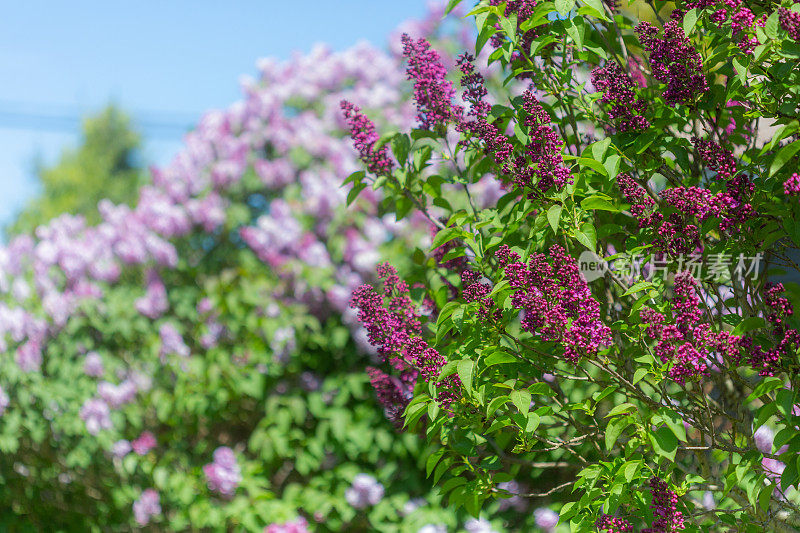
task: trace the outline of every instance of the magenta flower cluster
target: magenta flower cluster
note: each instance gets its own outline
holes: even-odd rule
[[[557,245],[551,247],[547,255],[539,253],[532,254],[527,265],[519,261],[520,256],[504,245],[496,253],[505,276],[514,292],[511,299],[513,307],[522,311],[521,324],[524,330],[539,336],[542,340],[559,342],[564,347],[564,359],[575,362],[582,358],[595,356],[600,348],[611,343],[611,333],[600,317],[600,305],[592,295],[586,281],[581,274],[576,261]]]
[[[661,36],[658,29],[647,22],[642,22],[637,25],[635,30],[643,47],[650,53],[649,60],[653,76],[661,82],[667,85],[663,95],[667,104],[674,107],[679,104],[693,105],[699,96],[708,91],[708,85],[703,71],[702,58],[686,37],[679,23],[674,20],[670,20],[665,25]]]
[[[633,533],[633,527],[629,521],[625,519],[606,514],[602,514],[598,519],[595,524],[600,533]]]
[[[786,181],[784,184],[784,194],[787,196],[800,196],[800,173],[793,173]]]
[[[384,487],[372,475],[361,473],[355,476],[351,485],[345,492],[345,498],[350,505],[356,509],[360,510],[370,506],[373,506],[380,502],[384,495]]]
[[[407,34],[403,34],[401,38],[403,46],[403,54],[408,63],[407,70],[407,79],[414,81],[414,98],[417,108],[419,125],[421,129],[432,130],[444,127],[459,110],[452,108],[452,99],[455,93],[452,83],[446,80],[447,71],[441,62],[438,52],[432,49],[429,42],[423,38],[414,40]]]
[[[675,492],[669,488],[668,484],[657,477],[653,477],[650,481],[650,488],[652,499],[651,507],[655,518],[651,527],[642,529],[642,533],[675,533],[685,529],[684,520],[682,512],[677,510],[678,502],[678,498]]]
[[[609,62],[603,67],[596,67],[591,74],[591,81],[596,90],[604,92],[601,101],[609,107],[608,116],[619,132],[640,131],[649,128],[650,123],[644,116],[647,106],[646,101],[637,97],[635,89],[636,85],[629,75],[615,62]]]
[[[228,497],[232,496],[235,492],[242,478],[240,469],[233,451],[228,447],[223,446],[216,449],[213,454],[213,462],[205,465],[203,469],[209,489],[222,495]]]
[[[711,21],[721,26],[730,20],[731,35],[734,41],[738,41],[737,45],[743,53],[750,54],[760,44],[755,31],[756,26],[764,27],[766,20],[766,14],[757,20],[753,13],[742,0],[695,0],[682,4],[681,8],[673,11],[670,18],[681,23],[687,11],[694,8],[700,10],[710,8],[715,9],[710,17]]]
[[[358,310],[358,318],[367,331],[369,341],[400,375],[400,381],[411,389],[419,376],[426,382],[435,382],[438,389],[438,399],[447,407],[460,395],[460,380],[452,375],[438,381],[439,372],[446,362],[445,358],[421,338],[422,328],[417,310],[410,298],[407,284],[399,278],[395,269],[386,263],[378,266],[378,275],[384,282],[383,295],[379,294],[369,285],[363,285],[354,292],[350,303],[351,307]],[[396,413],[403,404],[395,402],[402,394],[402,388],[399,395],[391,390],[391,382],[374,373],[372,377],[378,385],[379,398],[393,401],[384,405],[388,413]]]
[[[362,113],[359,107],[343,99],[340,105],[348,127],[355,148],[358,152],[361,160],[366,166],[369,172],[378,176],[390,174],[395,163],[391,160],[387,146],[383,146],[375,150],[374,146],[379,137],[374,124],[366,115]]]
[[[665,315],[645,306],[640,312],[640,318],[647,327],[644,333],[652,339],[658,340],[653,352],[662,362],[671,364],[667,374],[676,382],[682,384],[688,379],[694,379],[707,374],[712,354],[716,354],[724,360],[735,363],[739,360],[740,337],[732,335],[725,331],[715,332],[711,331],[709,324],[701,321],[702,317],[697,281],[687,272],[681,272],[675,276],[673,289],[674,295],[671,300],[673,320],[670,324]]]
[[[282,523],[274,523],[265,527],[262,533],[309,533],[308,524],[305,518],[299,517],[295,520]]]
[[[133,503],[133,508],[134,518],[139,525],[146,526],[150,521],[152,517],[161,514],[160,496],[155,489],[150,488],[143,491],[139,499]]]
[[[779,24],[789,35],[794,40],[800,42],[800,12],[793,11],[782,6],[779,10]]]
[[[787,327],[786,320],[793,315],[793,305],[784,297],[780,295],[786,291],[782,283],[767,283],[764,288],[764,303],[770,310],[766,317],[773,328],[772,333],[777,342],[773,348],[766,348],[761,345],[756,345],[751,337],[744,338],[741,343],[745,350],[748,363],[763,376],[771,376],[780,371],[781,360],[788,355],[796,353],[797,348],[800,347],[800,333],[795,329]]]

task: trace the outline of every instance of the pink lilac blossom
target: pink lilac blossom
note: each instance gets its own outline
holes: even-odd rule
[[[4,414],[10,403],[10,400],[8,395],[0,385],[0,417]]]
[[[609,107],[608,114],[609,118],[620,132],[639,131],[649,128],[650,124],[644,116],[647,106],[646,102],[636,96],[635,83],[616,62],[609,62],[603,67],[597,67],[591,73],[591,81],[596,90],[604,92],[601,101]]]
[[[754,432],[754,439],[757,449],[763,453],[771,453],[774,439],[774,431],[768,426],[761,426]]]
[[[40,343],[38,341],[30,340],[19,347],[16,352],[15,360],[20,369],[25,372],[39,371],[42,363],[42,352]]]
[[[754,370],[759,371],[760,376],[771,376],[780,371],[782,358],[795,353],[800,345],[800,333],[795,329],[787,328],[785,322],[787,318],[793,315],[793,305],[785,298],[779,295],[785,291],[783,284],[767,283],[764,288],[764,302],[770,310],[766,318],[773,327],[773,337],[779,341],[774,347],[765,349],[760,345],[755,345],[753,338],[747,337],[742,340],[742,344],[747,354],[747,360]]]
[[[84,363],[83,370],[86,375],[92,377],[101,377],[104,373],[104,367],[102,358],[95,350],[87,353],[84,359]]]
[[[131,444],[128,440],[122,439],[115,442],[112,447],[111,452],[114,457],[121,459],[128,455],[133,449]]]
[[[108,406],[102,399],[94,398],[90,398],[85,401],[80,411],[80,417],[84,422],[88,433],[92,435],[97,435],[102,430],[110,429],[113,427],[110,417],[110,410]]]
[[[636,26],[635,30],[643,47],[650,53],[649,60],[653,76],[658,80],[667,85],[663,95],[667,104],[674,107],[679,104],[693,105],[699,96],[708,90],[708,85],[703,71],[702,58],[686,37],[679,23],[673,19],[665,24],[662,34],[648,22],[641,22]]]
[[[514,292],[511,301],[513,307],[522,311],[521,325],[523,329],[545,340],[559,342],[564,349],[563,356],[567,361],[576,362],[583,357],[594,357],[600,348],[611,343],[611,333],[600,317],[600,305],[593,297],[586,281],[581,274],[576,261],[557,245],[552,245],[547,254],[533,253],[527,264],[520,262],[518,255],[503,244],[496,253],[505,276]]]
[[[439,54],[431,48],[430,44],[424,37],[415,41],[408,34],[403,34],[401,38],[403,45],[403,54],[408,63],[406,78],[414,82],[414,98],[417,108],[419,125],[421,129],[434,130],[442,128],[450,121],[453,114],[459,115],[458,110],[452,107],[452,101],[455,91],[451,83],[446,79],[447,71],[441,62]]]
[[[778,10],[779,16],[779,23],[782,28],[787,31],[791,39],[800,42],[800,13],[783,7]]]
[[[705,140],[697,137],[693,137],[692,142],[700,154],[702,159],[711,170],[717,172],[717,176],[726,180],[730,179],[736,174],[737,170],[736,161],[731,152],[723,148],[712,140]]]
[[[787,196],[800,196],[800,173],[793,173],[786,181],[784,184],[784,194]]]
[[[293,521],[286,522],[278,524],[278,523],[271,524],[265,527],[263,533],[309,533],[308,523],[303,517],[299,517]]]
[[[233,495],[242,479],[241,470],[231,449],[223,446],[216,449],[213,455],[213,462],[205,465],[203,469],[209,489],[229,497]]]
[[[131,442],[131,447],[135,453],[141,456],[145,455],[157,446],[157,442],[155,436],[149,431],[144,431],[140,436]]]
[[[537,508],[534,512],[534,517],[536,526],[543,530],[546,533],[554,533],[557,525],[559,521],[559,517],[557,513],[549,508],[545,507]]]
[[[464,529],[469,533],[498,533],[487,519],[482,517],[477,519],[475,518],[470,518],[465,522]]]
[[[633,527],[630,522],[622,518],[614,517],[607,514],[602,514],[598,519],[595,524],[598,530],[602,533],[633,533]]]
[[[169,323],[165,323],[160,327],[159,332],[161,343],[161,348],[160,353],[162,357],[173,354],[183,357],[188,357],[191,352],[189,347],[184,342],[182,337],[173,324]]]
[[[97,391],[99,396],[112,408],[117,409],[126,404],[133,402],[138,391],[134,383],[128,379],[117,385],[104,381],[98,384]]]
[[[345,492],[345,500],[353,507],[359,510],[364,509],[369,506],[374,506],[383,498],[384,492],[384,486],[373,477],[368,474],[360,473],[355,476],[351,485]]]
[[[136,300],[135,305],[138,312],[151,319],[156,319],[163,315],[168,309],[168,302],[166,289],[160,277],[155,269],[149,269],[147,275],[146,292],[144,296]]]
[[[134,502],[133,507],[133,511],[136,522],[142,526],[146,526],[150,521],[152,517],[161,514],[160,497],[155,489],[150,488],[143,491],[139,499]]]

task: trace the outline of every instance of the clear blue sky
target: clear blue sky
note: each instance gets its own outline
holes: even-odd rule
[[[273,1],[142,0],[135,2],[29,0],[4,3],[0,24],[0,70],[3,82],[0,86],[0,224],[6,223],[36,191],[33,162],[37,156],[48,162],[54,161],[63,148],[77,144],[80,122],[66,119],[98,110],[109,102],[116,102],[143,125],[157,121],[191,126],[206,109],[226,107],[240,97],[238,78],[243,74],[256,75],[255,62],[260,57],[288,58],[293,50],[308,51],[314,43],[323,42],[340,51],[362,39],[383,46],[390,31],[405,19],[424,15],[429,0],[341,0]],[[143,127],[146,160],[163,164],[180,148],[181,128]]]

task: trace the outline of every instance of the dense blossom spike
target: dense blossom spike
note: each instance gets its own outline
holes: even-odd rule
[[[422,129],[433,130],[444,126],[452,117],[460,114],[458,109],[454,109],[452,105],[452,99],[455,93],[452,83],[446,80],[447,71],[441,63],[439,53],[432,49],[427,39],[421,38],[415,41],[407,34],[403,34],[401,38],[403,45],[403,55],[408,60],[407,75],[408,79],[414,81],[414,100],[417,107],[419,124]]]
[[[557,244],[550,248],[547,256],[539,253],[533,254],[527,264],[517,261],[504,245],[498,251],[499,257],[507,257],[512,261],[502,261],[505,276],[514,292],[512,296],[512,305],[523,312],[521,323],[523,329],[549,341],[559,341],[564,349],[564,359],[575,363],[583,357],[593,357],[601,347],[611,343],[610,329],[604,324],[600,316],[600,306],[593,296],[575,261]]]
[[[693,137],[692,142],[700,154],[703,160],[709,168],[717,173],[718,177],[728,180],[733,177],[737,170],[736,161],[731,152],[723,148],[713,141]]]
[[[633,533],[633,527],[628,520],[606,514],[602,514],[595,524],[599,532],[604,533]]]
[[[374,123],[361,112],[359,107],[343,99],[340,105],[350,131],[354,146],[358,152],[362,161],[370,172],[376,175],[386,175],[390,174],[394,164],[389,155],[388,149],[385,145],[374,151],[374,146],[379,138]]]
[[[644,48],[650,53],[649,60],[653,76],[667,86],[663,96],[668,105],[675,106],[679,104],[693,105],[698,97],[708,90],[708,86],[703,70],[701,57],[686,37],[678,22],[670,19],[665,25],[662,34],[648,22],[641,22],[636,27],[636,32]]]
[[[608,116],[620,132],[647,130],[650,125],[644,115],[647,108],[646,102],[636,96],[634,81],[630,78],[616,62],[609,62],[603,67],[596,67],[591,74],[591,80],[596,90],[603,91],[602,102],[609,106]]]
[[[782,28],[789,33],[789,36],[794,40],[800,42],[800,13],[783,7],[778,9],[779,17],[779,23]]]
[[[669,488],[669,484],[656,477],[652,477],[649,484],[652,497],[652,502],[651,507],[655,517],[652,527],[642,529],[642,533],[675,533],[685,529],[684,520],[682,512],[677,510],[678,498],[675,492]]]

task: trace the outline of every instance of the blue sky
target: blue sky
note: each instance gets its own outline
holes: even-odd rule
[[[226,107],[240,97],[238,78],[243,74],[256,75],[255,62],[260,57],[288,58],[293,50],[309,51],[314,43],[323,42],[340,51],[363,39],[383,46],[390,31],[407,18],[423,16],[429,0],[312,0],[293,2],[271,0],[222,2],[173,0],[128,2],[88,1],[59,2],[32,0],[6,3],[0,21],[0,71],[4,80],[0,87],[0,224],[5,224],[37,190],[32,166],[36,157],[52,163],[64,147],[76,145],[81,124],[76,118],[99,109],[114,101],[139,121],[146,141],[144,155],[149,162],[164,163],[179,149],[183,126],[189,128],[206,109]],[[170,127],[147,126],[154,122],[174,124]]]

